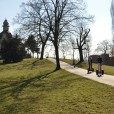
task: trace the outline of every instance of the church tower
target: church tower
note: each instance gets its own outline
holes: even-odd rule
[[[9,31],[9,24],[7,20],[5,19],[3,23],[3,27],[2,25],[3,29],[3,30],[0,34],[0,51],[2,47],[2,44],[3,40],[7,40],[13,37],[12,36],[12,35]]]
[[[9,24],[7,20],[5,19],[3,23],[3,31],[9,32]]]

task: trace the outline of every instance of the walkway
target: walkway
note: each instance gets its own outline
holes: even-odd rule
[[[113,86],[114,88],[114,76],[110,75],[108,75],[104,74],[103,76],[99,77],[98,78],[95,72],[88,74],[87,75],[87,70],[81,68],[75,67],[75,68],[72,66],[64,62],[60,61],[61,67],[63,69],[72,73],[77,74],[86,78],[88,78],[99,82],[102,83]],[[55,63],[55,59],[49,58],[47,59],[51,61],[54,63]]]

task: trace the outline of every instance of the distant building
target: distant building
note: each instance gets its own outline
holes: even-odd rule
[[[3,30],[0,34],[0,52],[2,47],[3,47],[2,41],[3,43],[3,40],[7,40],[13,37],[12,36],[12,35],[9,31],[9,24],[7,20],[5,19],[3,23]]]
[[[101,64],[112,66],[114,66],[114,57],[109,57],[109,54],[102,54],[100,55],[103,61],[103,63]],[[94,63],[98,63],[98,61],[97,60],[99,55],[91,55],[92,59],[93,64]]]

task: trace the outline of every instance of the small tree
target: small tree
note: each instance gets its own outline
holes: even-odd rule
[[[68,43],[61,43],[60,46],[60,48],[59,48],[62,53],[64,60],[66,58],[67,54],[67,53],[69,49]]]
[[[109,51],[110,45],[108,40],[104,40],[102,41],[101,42],[97,44],[97,49],[96,47],[95,51],[104,53],[105,55],[107,52],[108,49]]]

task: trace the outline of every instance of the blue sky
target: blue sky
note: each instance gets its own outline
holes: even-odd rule
[[[111,26],[111,21],[110,10],[111,0],[84,0],[87,2],[88,6],[87,10],[89,14],[93,14],[95,17],[95,22],[90,26],[91,32],[90,31],[92,38],[92,49],[94,50],[96,47],[97,43],[98,43],[103,40],[106,39],[112,40],[110,39],[112,39]],[[25,0],[0,0],[0,31],[2,31],[2,25],[5,18],[8,20],[10,27],[10,32],[14,32],[12,31],[14,30],[16,26],[11,23],[13,23],[13,19],[17,14],[18,13],[19,13],[21,9],[20,7],[21,3],[27,1]]]
[[[13,19],[16,15],[19,11],[20,13],[20,6],[22,2],[27,1],[25,0],[0,0],[0,31],[2,31],[2,28],[3,22],[6,18],[8,20],[10,27],[10,31],[13,32],[14,26],[13,24],[12,26],[13,20]]]

